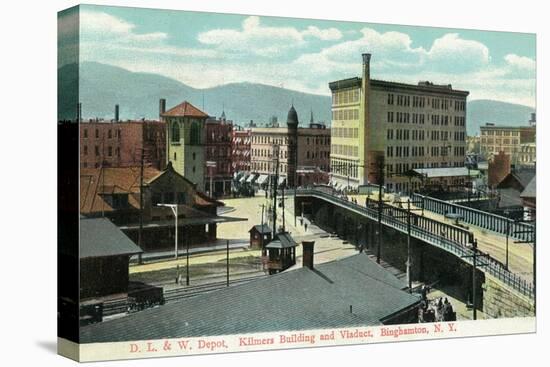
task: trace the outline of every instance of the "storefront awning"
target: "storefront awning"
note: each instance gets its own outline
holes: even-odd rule
[[[246,174],[244,175],[240,178],[239,182],[244,183],[248,177],[249,175]]]
[[[252,183],[256,179],[257,175],[253,174],[252,174],[247,178],[246,182]]]
[[[261,185],[265,182],[267,181],[268,177],[267,175],[262,175],[264,174],[260,175],[256,181],[257,184]]]
[[[278,185],[283,185],[286,181],[286,177],[280,176],[278,179]]]

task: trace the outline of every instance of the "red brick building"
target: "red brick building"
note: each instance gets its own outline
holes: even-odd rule
[[[510,174],[511,170],[511,156],[501,151],[493,157],[492,161],[489,161],[488,168],[488,187],[495,187],[505,178]]]
[[[251,133],[250,129],[244,129],[240,130],[234,129],[233,131],[232,146],[232,164],[233,172],[250,172],[251,154]]]
[[[232,157],[232,146],[233,128],[232,121],[225,120],[225,114],[222,114],[222,118],[218,120],[214,119],[208,119],[205,124],[206,128],[205,161],[206,161],[204,186],[204,192],[211,193],[216,197],[230,195],[231,191],[231,184],[233,176]]]
[[[80,168],[96,168],[102,165],[109,167],[122,167],[135,166],[140,164],[142,148],[145,150],[144,159],[146,165],[161,170],[166,167],[166,133],[165,122],[155,121],[101,122],[93,120],[89,122],[82,122],[80,126]]]

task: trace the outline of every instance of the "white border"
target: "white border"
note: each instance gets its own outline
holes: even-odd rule
[[[61,0],[35,2],[14,0],[3,3],[1,27],[2,41],[1,85],[2,97],[2,143],[0,149],[2,160],[2,209],[2,281],[2,363],[8,365],[66,366],[74,363],[55,354],[56,334],[56,199],[56,146],[56,12],[77,3],[73,1]],[[539,182],[548,182],[547,147],[543,144],[548,136],[544,101],[550,100],[545,88],[549,83],[548,72],[550,39],[547,10],[543,1],[482,1],[476,0],[446,1],[398,0],[375,2],[344,0],[330,2],[285,0],[267,1],[238,0],[178,1],[154,0],[97,1],[98,4],[225,12],[388,23],[531,32],[537,32],[538,97]],[[393,343],[325,348],[226,354],[93,364],[122,366],[243,365],[281,366],[301,364],[394,366],[402,363],[447,366],[479,365],[506,366],[540,365],[542,356],[546,354],[550,335],[547,315],[548,275],[544,267],[538,266],[538,334],[444,340],[407,343]],[[539,185],[539,221],[548,224],[545,208],[548,203]],[[547,248],[539,245],[538,254],[539,265],[549,259]],[[540,225],[539,239],[545,239],[544,227]]]

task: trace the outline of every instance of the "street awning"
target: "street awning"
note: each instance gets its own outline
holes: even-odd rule
[[[260,175],[259,177],[256,181],[257,184],[261,185],[269,178],[267,177],[269,176],[261,174],[263,175]]]
[[[282,176],[281,175],[278,179],[278,185],[283,185],[286,181],[286,177]]]
[[[249,175],[247,174],[243,175],[240,179],[239,182],[244,183],[247,179]]]
[[[254,182],[255,178],[256,180],[257,175],[253,174],[252,174],[247,178],[246,182],[250,183]]]

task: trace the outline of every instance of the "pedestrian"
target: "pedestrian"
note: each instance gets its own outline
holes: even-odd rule
[[[304,224],[305,230],[305,232],[307,232],[308,224],[306,223]]]

